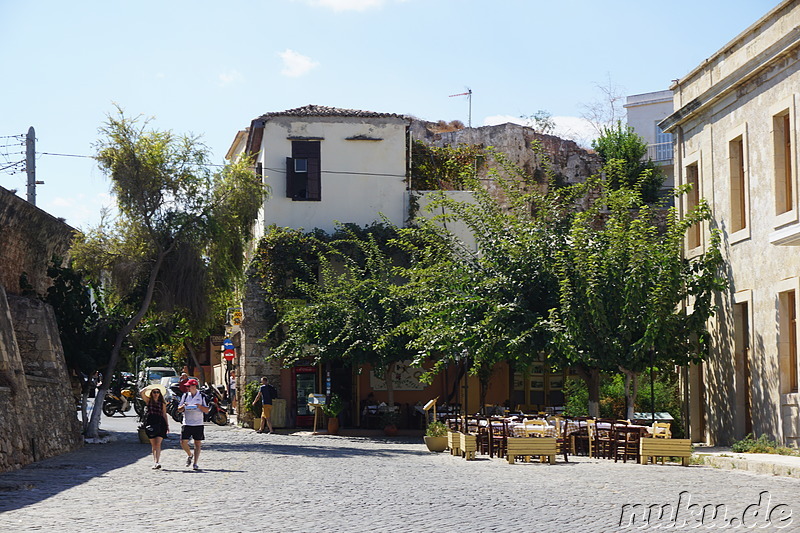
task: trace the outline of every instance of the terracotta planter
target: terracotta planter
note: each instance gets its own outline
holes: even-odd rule
[[[329,435],[337,435],[339,431],[339,421],[337,417],[332,417],[328,419],[327,428]]]
[[[424,441],[430,452],[443,452],[448,446],[448,440],[447,436],[424,436]]]
[[[396,436],[398,432],[396,425],[392,424],[388,424],[390,425],[387,425],[383,428],[385,435],[390,436]]]

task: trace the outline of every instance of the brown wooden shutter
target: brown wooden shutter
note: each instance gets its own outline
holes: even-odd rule
[[[307,193],[306,200],[321,201],[321,175],[320,160],[316,158],[310,158],[307,162],[308,166],[307,181]]]
[[[296,194],[297,189],[296,178],[294,168],[294,160],[290,157],[286,157],[286,198],[294,198]]]

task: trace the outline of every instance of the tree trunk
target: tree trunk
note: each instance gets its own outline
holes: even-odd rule
[[[385,380],[387,389],[388,405],[390,409],[394,409],[394,395],[393,378],[393,374],[395,366],[395,361],[388,364],[386,371]]]
[[[625,388],[626,410],[625,417],[629,420],[634,419],[635,403],[638,392],[638,373],[620,367],[620,371],[622,371],[625,376]]]
[[[599,408],[600,390],[600,372],[599,368],[591,368],[588,372],[589,378],[587,382],[588,388],[588,408],[589,416],[596,418],[600,416]]]
[[[188,340],[184,340],[184,346],[196,368],[200,369],[199,370],[199,376],[201,385],[206,383],[205,377],[205,373],[203,368],[200,364],[197,358],[196,353],[190,342]]]
[[[138,311],[117,334],[111,353],[103,382],[96,395],[94,407],[86,432],[85,437],[93,442],[99,438],[99,425],[103,400],[109,385],[113,380],[113,375],[120,356],[121,348],[124,341],[140,322],[148,310],[152,300],[157,277],[166,255],[174,249],[174,241],[169,248],[159,253],[150,273],[148,284],[144,298]]]
[[[600,379],[600,371],[598,367],[588,368],[579,365],[576,369],[579,376],[586,382],[588,391],[588,415],[595,418],[599,417]]]

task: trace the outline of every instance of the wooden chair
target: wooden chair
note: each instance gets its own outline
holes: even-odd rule
[[[588,421],[590,420],[585,417],[576,417],[573,422],[577,425],[577,430],[571,437],[572,453],[575,455],[590,455],[590,449],[588,427]]]
[[[502,420],[490,421],[489,426],[490,457],[503,457],[506,455],[507,441],[509,434],[508,422],[503,419]]]
[[[542,437],[547,436],[546,431],[548,425],[546,421],[542,419],[535,419],[529,420],[525,419],[523,423],[523,430],[526,436]]]
[[[586,419],[587,439],[587,451],[590,458],[594,456],[595,458],[598,454],[598,447],[596,421],[592,419]]]
[[[553,421],[555,423],[557,434],[556,440],[558,453],[563,453],[565,462],[568,462],[568,455],[570,452],[574,453],[574,446],[571,437],[568,433],[568,427],[565,421],[560,417],[556,416]]]
[[[655,422],[652,427],[652,436],[655,438],[672,438],[671,431],[670,423],[662,422]]]
[[[614,437],[614,461],[616,462],[622,456],[623,462],[627,462],[628,457],[638,461],[640,460],[640,446],[641,432],[640,428],[630,428],[624,425],[616,427],[613,433]]]
[[[617,426],[617,421],[613,419],[598,419],[596,424],[603,424],[603,428],[596,425],[596,438],[597,442],[596,446],[597,452],[597,456],[603,458],[610,459],[614,456],[615,438],[615,434],[614,433]]]

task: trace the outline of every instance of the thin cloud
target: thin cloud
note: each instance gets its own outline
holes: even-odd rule
[[[219,85],[223,87],[238,83],[245,81],[243,75],[238,71],[234,69],[229,70],[218,75]]]
[[[324,7],[337,12],[346,11],[364,11],[369,9],[381,7],[387,3],[387,0],[306,0],[309,5],[316,7]]]
[[[282,59],[284,68],[281,70],[281,74],[288,77],[298,77],[306,74],[319,65],[319,63],[314,61],[310,58],[290,49],[286,49],[286,50],[278,54]]]

